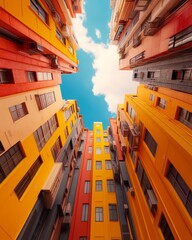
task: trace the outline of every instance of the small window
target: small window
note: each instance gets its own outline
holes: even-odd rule
[[[96,189],[97,193],[98,191],[102,191],[102,180],[96,180]]]
[[[158,70],[156,71],[148,71],[147,76],[147,78],[154,79],[155,78],[159,78],[160,74],[160,71]]]
[[[35,95],[35,97],[39,110],[43,110],[43,109],[48,107],[48,106],[52,104],[56,101],[55,94],[54,92],[51,92],[43,94]]]
[[[13,121],[16,121],[21,118],[28,114],[28,111],[25,103],[23,101],[23,103],[10,107],[9,106],[9,110],[11,114]]]
[[[162,215],[159,226],[163,235],[165,240],[174,240],[174,237],[168,224],[163,214]]]
[[[69,135],[68,127],[66,126],[64,130],[65,137],[66,139]]]
[[[79,240],[87,240],[87,237],[85,236],[80,236]]]
[[[179,108],[178,121],[179,121],[191,129],[192,129],[192,112],[185,110],[187,109]]]
[[[42,164],[43,162],[40,156],[38,158],[33,164],[24,176],[17,185],[15,189],[14,190],[18,198],[20,199],[29,185],[33,179],[38,170]]]
[[[112,169],[111,160],[105,160],[106,171],[107,170],[108,170]]]
[[[86,222],[88,221],[88,214],[89,208],[89,204],[83,204],[82,207],[82,214],[81,221]]]
[[[96,137],[96,142],[101,142],[101,138],[100,137]]]
[[[101,154],[102,152],[101,147],[97,147],[96,150],[96,154]]]
[[[84,193],[90,193],[90,181],[85,181],[84,186]]]
[[[104,142],[108,142],[108,137],[106,136],[104,136]]]
[[[100,130],[98,128],[96,131],[96,134],[100,134]]]
[[[33,82],[37,81],[36,72],[32,71],[28,71],[27,74],[27,78],[28,82]]]
[[[109,204],[109,220],[112,221],[118,221],[117,210],[117,208],[116,204]]]
[[[71,47],[69,44],[68,49],[71,54],[74,54],[74,48],[73,50],[72,45]]]
[[[155,94],[150,94],[149,96],[149,100],[152,101],[154,101],[155,96],[153,95]]]
[[[92,147],[89,146],[88,149],[88,153],[92,153]]]
[[[115,190],[114,181],[111,179],[107,179],[107,191],[110,192],[114,192]]]
[[[66,44],[66,40],[63,36],[61,32],[60,32],[58,28],[56,28],[56,37],[64,44]]]
[[[109,146],[104,146],[104,153],[109,153]]]
[[[48,14],[46,12],[37,0],[30,0],[30,4],[32,8],[43,21],[48,24]]]
[[[13,77],[12,70],[8,69],[0,69],[0,84],[6,84],[13,83]]]
[[[98,170],[102,169],[102,161],[96,161],[96,169]]]
[[[135,118],[136,114],[135,111],[129,103],[128,106],[128,111],[129,115],[134,122]]]
[[[59,138],[57,138],[56,142],[54,144],[51,149],[52,155],[54,159],[55,162],[57,160],[57,156],[58,157],[62,147],[61,142],[60,136]]]
[[[156,142],[148,130],[146,129],[144,140],[149,149],[153,155],[154,156],[155,156],[157,147],[157,143]]]
[[[90,171],[91,170],[92,160],[87,160],[87,171]]]
[[[166,100],[161,98],[158,98],[157,100],[157,104],[160,108],[165,109],[166,107]]]
[[[172,80],[183,80],[184,74],[184,70],[173,70],[172,75]]]
[[[103,220],[103,208],[101,207],[96,207],[95,210],[95,221],[98,222],[102,222]]]

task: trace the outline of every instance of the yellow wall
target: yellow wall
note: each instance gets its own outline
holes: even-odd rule
[[[50,172],[54,165],[54,160],[51,151],[51,149],[56,140],[60,135],[63,147],[65,145],[66,139],[64,135],[64,128],[66,125],[70,126],[70,121],[76,122],[77,118],[77,113],[75,107],[75,113],[73,113],[66,123],[64,117],[63,111],[59,110],[57,106],[55,106],[55,111],[57,108],[57,117],[59,126],[45,145],[43,149],[39,153],[33,134],[32,128],[27,128],[24,124],[25,122],[23,121],[23,131],[20,129],[18,132],[19,126],[14,129],[18,131],[17,137],[17,141],[21,140],[21,143],[26,156],[17,166],[6,178],[0,185],[0,203],[1,207],[0,216],[0,239],[4,240],[11,239],[16,239],[27,219],[48,176]],[[14,191],[15,188],[19,182],[40,154],[42,158],[43,163],[35,175],[35,176],[25,191],[20,200],[17,197]],[[45,110],[44,118],[42,114],[41,118],[37,113],[36,123],[32,124],[39,127],[44,121],[42,123],[42,118],[47,120],[48,112],[47,114]],[[70,107],[73,103],[75,106],[75,102],[76,101],[72,100],[68,102],[66,109]],[[48,120],[52,115],[53,109],[50,104],[50,110]],[[69,126],[69,135],[71,131],[72,131]],[[10,127],[11,128],[13,124],[11,124]],[[27,138],[25,136],[28,134]]]
[[[134,197],[128,192],[127,194],[131,208],[131,210],[138,237],[138,239],[164,239],[158,226],[163,212],[175,239],[182,239],[183,235],[187,239],[192,239],[192,221],[190,216],[185,207],[179,198],[175,190],[166,177],[166,173],[170,162],[171,162],[192,190],[191,172],[192,166],[192,140],[191,129],[178,122],[175,118],[177,106],[180,106],[190,111],[192,111],[191,105],[192,97],[187,94],[175,94],[175,91],[162,91],[165,89],[161,88],[156,92],[148,89],[141,85],[138,89],[137,98],[126,94],[125,99],[124,108],[126,109],[127,102],[133,107],[136,113],[136,118],[135,123],[142,123],[140,142],[139,148],[136,155],[139,157],[157,198],[158,203],[156,216],[154,218],[150,211],[145,198],[136,174],[135,172],[137,163],[134,164],[128,151],[126,157],[126,162],[135,193]],[[158,144],[155,158],[151,153],[144,141],[144,135],[146,127]],[[167,108],[164,110],[159,108],[156,101],[157,97],[161,97],[167,100]],[[149,94],[155,94],[155,99],[152,104],[149,100]],[[133,123],[128,113],[126,113],[127,118]],[[126,144],[129,145],[126,137],[125,139]],[[119,108],[123,106],[120,104]]]
[[[90,239],[121,239],[121,237],[119,221],[109,221],[109,215],[108,204],[113,203],[113,204],[117,204],[116,196],[115,192],[110,192],[110,194],[107,190],[107,185],[106,180],[109,179],[113,179],[113,174],[112,170],[106,170],[105,167],[105,160],[111,160],[109,152],[108,154],[104,153],[104,146],[109,146],[109,143],[103,141],[103,135],[107,136],[104,132],[102,127],[102,123],[94,123],[93,132],[94,136],[93,143],[93,153],[92,176],[92,192],[91,215],[91,224]],[[104,217],[104,221],[102,222],[96,222],[95,219],[95,207],[103,207]],[[95,181],[97,180],[102,180],[102,187],[103,187],[101,192],[96,192],[95,189]],[[102,169],[100,170],[96,170],[96,160],[101,160],[102,162]],[[95,150],[97,146],[102,148],[102,154],[96,154]],[[101,137],[101,141],[100,143],[96,142],[96,137]],[[96,129],[100,129],[100,134],[96,134]]]
[[[66,45],[63,44],[56,36],[56,24],[59,30],[61,30],[52,17],[50,10],[47,7],[44,1],[39,0],[39,2],[49,16],[49,20],[47,25],[39,16],[38,16],[30,6],[30,0],[19,0],[15,1],[9,0],[1,0],[0,2],[0,6],[8,12],[25,25],[35,32],[44,39],[59,50],[76,63],[78,62],[76,58],[76,52],[74,48],[74,55],[73,53],[72,55],[68,49],[69,44],[72,48],[73,47],[72,43],[70,43],[66,37]],[[41,40],[37,39],[37,43],[41,44]],[[14,26],[14,24],[10,22],[11,23],[9,24]],[[29,32],[29,36],[30,38],[30,34]]]

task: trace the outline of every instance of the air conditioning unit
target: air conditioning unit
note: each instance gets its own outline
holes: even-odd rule
[[[35,42],[31,43],[30,42],[28,49],[28,53],[31,55],[43,54],[43,46],[42,46],[39,44]]]
[[[133,196],[135,195],[135,191],[133,187],[131,187],[130,186],[129,191],[132,197]]]
[[[152,211],[155,210],[157,207],[157,200],[155,195],[152,189],[148,189],[147,191],[148,199],[148,205],[151,211],[152,209]]]

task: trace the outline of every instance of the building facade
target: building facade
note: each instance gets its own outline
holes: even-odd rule
[[[128,188],[125,192],[128,203],[129,209],[127,216],[129,222],[132,239],[192,239],[192,224],[191,220],[192,212],[192,183],[191,178],[192,140],[191,136],[192,130],[191,120],[192,108],[192,100],[191,95],[160,87],[156,90],[152,90],[143,85],[139,85],[136,95],[126,95],[124,103],[118,106],[117,118],[115,122],[111,122],[112,138],[114,151],[117,151],[115,145],[116,141],[115,136],[118,131],[118,140],[121,144],[121,149],[128,174],[127,181]]]
[[[152,87],[161,86],[184,92],[192,93],[192,73],[191,71],[192,67],[191,63],[192,57],[190,49],[192,45],[191,39],[192,33],[192,22],[191,17],[192,11],[192,4],[190,0],[183,1],[177,0],[173,1],[169,0],[137,1],[127,1],[111,0],[112,13],[111,22],[111,29],[110,38],[112,43],[118,45],[119,59],[119,68],[123,70],[133,69],[133,80],[146,84],[148,84]]]

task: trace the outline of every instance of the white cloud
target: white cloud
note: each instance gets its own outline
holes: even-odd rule
[[[83,11],[83,14],[77,16],[73,23],[74,28],[79,44],[80,48],[86,52],[93,55],[93,66],[95,73],[92,78],[93,86],[92,90],[94,95],[104,95],[106,101],[108,105],[108,110],[112,113],[116,113],[118,103],[124,103],[124,94],[131,93],[135,94],[138,83],[132,81],[132,71],[126,71],[128,70],[123,71],[118,69],[119,63],[119,57],[117,53],[117,47],[115,46],[101,43],[99,44],[94,42],[92,38],[88,36],[88,30],[83,26],[83,22],[86,18],[85,11]]]
[[[101,33],[99,29],[97,29],[96,28],[95,33],[98,39],[102,38],[101,37]]]

